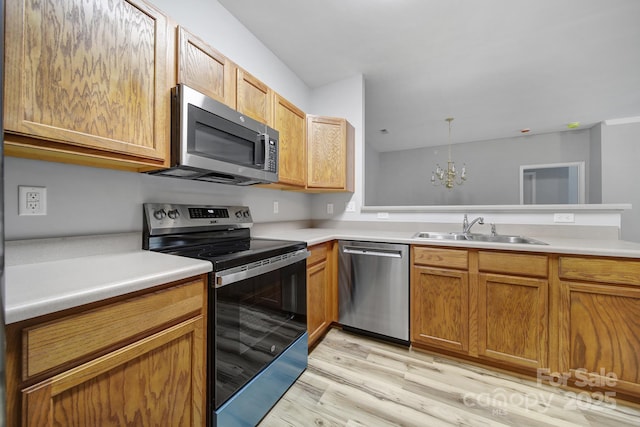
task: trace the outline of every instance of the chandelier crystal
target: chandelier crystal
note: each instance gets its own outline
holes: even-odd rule
[[[466,166],[464,163],[461,171],[456,170],[455,164],[452,160],[451,155],[451,123],[455,118],[446,118],[449,128],[448,151],[448,161],[447,168],[443,169],[438,163],[435,172],[432,170],[431,180],[431,184],[435,186],[443,185],[448,189],[453,188],[455,184],[462,185],[466,180]]]

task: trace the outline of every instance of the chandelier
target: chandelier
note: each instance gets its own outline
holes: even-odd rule
[[[466,166],[464,163],[460,173],[456,169],[455,164],[451,158],[451,123],[455,118],[446,118],[449,128],[448,151],[448,163],[446,169],[441,168],[438,163],[435,172],[432,171],[431,180],[431,184],[435,186],[443,185],[448,189],[453,188],[455,184],[462,185],[466,179]]]

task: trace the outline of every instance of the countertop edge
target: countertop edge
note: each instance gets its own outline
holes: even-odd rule
[[[295,239],[305,241],[308,246],[312,246],[334,240],[358,240],[431,246],[454,247],[473,249],[485,249],[524,252],[562,254],[615,257],[630,258],[640,258],[640,244],[631,242],[616,240],[593,240],[577,238],[559,238],[527,236],[546,243],[546,245],[500,243],[448,240],[432,240],[413,238],[414,233],[388,231],[360,230],[350,232],[340,229],[326,229],[311,228],[286,231],[286,236],[277,232],[263,233],[254,237]]]
[[[10,324],[71,308],[146,289],[210,272],[212,268],[211,262],[141,250],[134,252],[126,252],[118,254],[110,254],[111,260],[116,262],[135,257],[136,262],[125,265],[113,275],[102,275],[105,271],[103,265],[104,256],[99,255],[15,266],[8,266],[6,270],[6,282],[10,287],[5,304],[5,324]],[[56,286],[52,285],[38,293],[36,298],[29,291],[23,292],[33,281],[42,281],[41,274],[48,271],[54,273],[74,263],[82,263],[82,267],[57,280],[72,284],[59,292],[55,292]],[[81,276],[85,275],[86,271],[100,271],[102,279],[87,280],[90,284],[86,285]]]

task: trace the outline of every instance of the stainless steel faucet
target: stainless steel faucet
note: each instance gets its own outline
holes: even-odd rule
[[[470,222],[468,220],[467,214],[464,214],[463,225],[463,234],[469,234],[471,228],[475,223],[484,224],[484,218],[482,217],[478,217],[474,219]]]

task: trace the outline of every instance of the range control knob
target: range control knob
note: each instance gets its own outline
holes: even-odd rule
[[[170,219],[175,219],[179,217],[180,215],[179,211],[176,209],[175,209],[168,211],[168,213],[167,214]]]
[[[236,211],[235,214],[236,218],[242,218],[243,214],[242,211]]]
[[[248,210],[244,210],[246,211],[243,211],[243,215],[245,218],[249,218],[250,214]]]
[[[154,218],[158,220],[161,220],[165,218],[166,216],[167,215],[165,210],[163,209],[158,209],[160,210],[155,210],[153,213]]]

